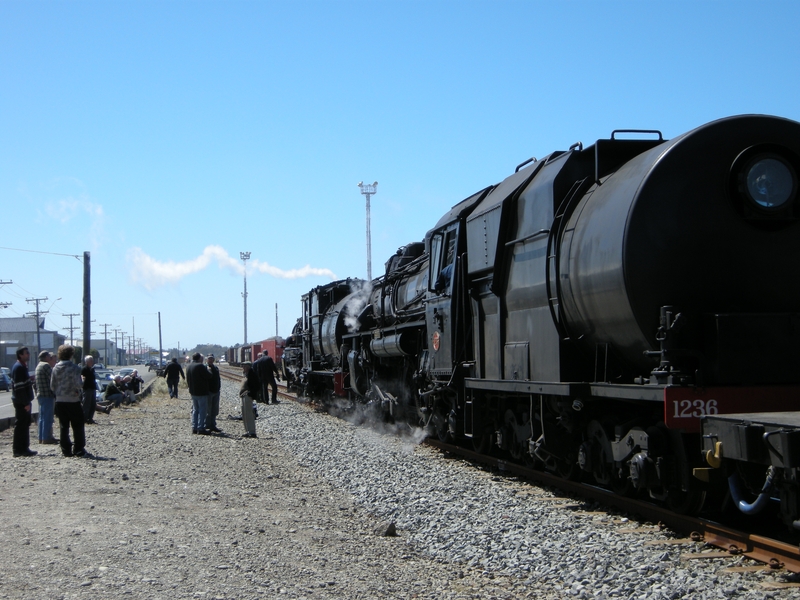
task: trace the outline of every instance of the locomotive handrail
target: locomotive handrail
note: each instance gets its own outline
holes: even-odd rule
[[[505,247],[512,246],[529,240],[542,235],[551,233],[549,229],[543,229],[536,232],[509,242],[505,243]]]
[[[579,151],[583,151],[583,145],[581,141],[580,141],[573,144],[569,147],[569,151],[572,151],[576,149]]]
[[[560,204],[553,218],[547,244],[545,264],[545,287],[552,320],[559,334],[562,339],[569,339],[570,335],[562,318],[560,279],[560,270],[557,253],[566,219],[568,219],[574,207],[573,201],[580,199],[583,186],[587,180],[583,179],[575,182]],[[555,271],[553,281],[551,281],[551,261]],[[555,287],[555,295],[553,295],[553,287]]]
[[[664,141],[663,135],[660,130],[638,129],[618,129],[612,131],[610,139],[615,140],[615,134],[620,133],[626,133],[649,134],[658,134],[658,141]]]
[[[537,158],[533,157],[531,157],[517,166],[515,170],[515,174],[517,172],[526,165],[532,162],[537,162]]]

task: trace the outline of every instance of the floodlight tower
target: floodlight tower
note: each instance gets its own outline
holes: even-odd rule
[[[359,181],[358,186],[361,190],[361,194],[366,195],[366,233],[367,255],[367,278],[370,282],[372,280],[371,267],[371,230],[370,201],[371,195],[377,194],[377,188],[378,182],[376,181],[372,184],[365,184]]]
[[[246,271],[246,261],[250,259],[251,252],[240,252],[240,257],[243,262],[244,266],[244,291],[242,294],[244,301],[244,344],[248,343],[247,342],[247,296]]]

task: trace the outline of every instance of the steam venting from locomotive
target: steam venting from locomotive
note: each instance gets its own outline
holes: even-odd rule
[[[368,281],[352,281],[350,288],[352,294],[344,308],[344,323],[349,333],[354,333],[358,331],[360,327],[358,318],[368,304],[373,288],[372,283]]]

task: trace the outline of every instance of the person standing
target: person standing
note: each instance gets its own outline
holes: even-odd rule
[[[187,369],[185,377],[192,400],[192,433],[206,435],[210,433],[205,427],[208,402],[210,391],[210,374],[208,370],[202,362],[203,356],[198,352],[192,356],[193,361]]]
[[[260,382],[262,399],[264,403],[269,404],[268,386],[272,389],[271,399],[273,404],[278,404],[277,395],[277,384],[275,378],[276,374],[279,378],[279,372],[273,360],[269,355],[268,351],[264,351],[261,358],[256,361],[253,365]]]
[[[212,432],[223,433],[217,426],[216,420],[219,413],[221,382],[219,369],[215,364],[215,355],[210,353],[207,359],[208,370],[210,375],[209,388],[210,393],[207,413],[205,423],[205,428]]]
[[[16,421],[14,430],[12,447],[14,457],[25,457],[33,456],[38,453],[30,449],[30,438],[29,429],[31,422],[31,418],[33,394],[33,384],[30,379],[27,365],[30,358],[28,347],[20,347],[16,352],[17,360],[11,369],[12,391],[12,403],[14,407]]]
[[[87,455],[85,448],[85,419],[80,396],[83,384],[81,376],[81,367],[72,361],[74,354],[74,347],[66,343],[58,348],[58,362],[53,369],[51,377],[51,387],[55,395],[55,414],[59,418],[60,428],[60,446],[64,456],[70,456],[83,457]],[[72,427],[74,443],[70,441],[70,427]]]
[[[92,355],[87,355],[84,360],[85,366],[81,371],[81,375],[83,379],[82,389],[83,393],[83,405],[84,419],[86,424],[95,424],[93,417],[96,409],[96,377],[94,369],[94,359]]]
[[[170,398],[178,398],[178,391],[179,379],[185,379],[183,368],[178,362],[177,358],[173,358],[167,366],[164,373],[168,387]]]
[[[35,370],[35,376],[37,395],[37,399],[39,407],[38,430],[38,436],[39,444],[56,444],[60,441],[53,437],[54,410],[55,396],[51,388],[50,383],[52,372],[52,367],[55,365],[56,359],[55,355],[47,351],[42,351],[39,355],[39,363]]]
[[[240,388],[240,396],[242,400],[242,418],[245,430],[244,438],[256,438],[255,417],[253,411],[253,401],[257,398],[260,388],[260,383],[256,373],[252,366],[252,362],[246,361],[242,363],[244,379]]]

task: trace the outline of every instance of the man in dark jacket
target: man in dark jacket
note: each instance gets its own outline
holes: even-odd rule
[[[240,396],[242,400],[242,418],[245,430],[244,438],[256,438],[255,417],[253,411],[253,402],[258,395],[260,388],[260,383],[256,374],[249,361],[242,362],[244,379],[240,388]]]
[[[24,457],[33,456],[38,453],[30,449],[30,437],[29,430],[32,420],[32,403],[34,392],[27,365],[30,358],[28,347],[21,347],[16,352],[17,360],[11,369],[11,379],[13,384],[11,397],[14,408],[16,421],[12,444],[14,457]]]
[[[216,419],[219,413],[219,409],[221,382],[219,369],[215,364],[215,357],[212,353],[207,358],[208,371],[210,376],[209,387],[210,393],[207,413],[205,423],[205,428],[212,432],[223,433],[217,426]]]
[[[277,384],[275,379],[275,375],[279,376],[279,372],[273,360],[269,355],[268,351],[264,351],[261,358],[255,361],[252,366],[256,373],[261,383],[261,395],[264,403],[269,404],[269,400],[268,385],[272,391],[271,398],[273,404],[278,404],[277,395]]]
[[[210,393],[210,383],[211,375],[203,363],[203,356],[198,352],[193,355],[193,362],[187,369],[185,377],[190,394],[192,398],[192,433],[206,435],[210,433],[205,426],[208,401]]]
[[[86,424],[94,424],[95,422],[93,418],[96,410],[96,375],[94,369],[94,357],[88,354],[84,359],[85,365],[81,371],[81,375],[83,379],[83,389],[82,387],[84,419]]]
[[[178,398],[178,391],[179,379],[185,379],[183,368],[178,362],[177,358],[173,358],[165,369],[164,375],[168,386],[170,398]]]

